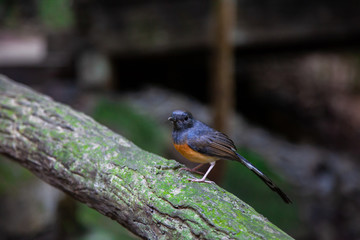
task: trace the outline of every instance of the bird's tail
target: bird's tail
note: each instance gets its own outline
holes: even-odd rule
[[[282,199],[287,203],[292,203],[292,202],[284,192],[278,187],[273,183],[273,181],[264,174],[254,166],[246,159],[242,156],[240,154],[236,153],[239,159],[237,160],[240,162],[245,166],[256,174],[269,188],[279,194]]]

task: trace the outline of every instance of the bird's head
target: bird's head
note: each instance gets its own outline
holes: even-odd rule
[[[180,130],[189,128],[193,126],[194,122],[194,121],[193,117],[191,113],[186,111],[177,110],[172,113],[172,115],[167,119],[173,123],[175,131],[176,130]]]

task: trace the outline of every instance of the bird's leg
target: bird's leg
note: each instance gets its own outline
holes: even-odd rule
[[[210,166],[207,171],[201,179],[188,179],[189,181],[196,182],[214,183],[213,181],[205,180],[207,176],[215,165],[216,162],[214,162],[216,161],[212,162],[211,161]]]
[[[200,167],[202,167],[205,163],[201,164],[199,164],[199,165],[191,169],[189,168],[181,168],[178,170],[183,170],[196,173],[201,174],[203,174],[203,172],[197,171]]]

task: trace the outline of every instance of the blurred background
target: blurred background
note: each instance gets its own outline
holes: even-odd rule
[[[360,47],[360,2],[356,0],[339,1],[331,0],[295,1],[234,0],[192,1],[138,0],[126,1],[104,0],[0,0],[0,73],[11,78],[91,116],[150,152],[191,165],[174,150],[171,144],[171,124],[166,120],[174,109],[189,110],[199,119],[227,133],[237,145],[239,152],[270,177],[289,195],[295,204],[287,205],[251,172],[236,162],[222,162],[217,164],[210,177],[223,187],[249,204],[283,230],[296,239],[360,239]],[[31,173],[0,155],[0,239],[84,239],[138,239],[119,225],[37,179]]]

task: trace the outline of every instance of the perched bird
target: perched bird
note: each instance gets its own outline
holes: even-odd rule
[[[197,169],[203,165],[208,163],[211,165],[201,179],[189,179],[190,181],[197,182],[214,183],[211,181],[206,180],[206,178],[215,165],[216,161],[223,159],[226,160],[233,160],[241,163],[256,174],[269,188],[279,194],[282,199],[287,203],[291,203],[291,201],[285,193],[278,187],[264,174],[255,167],[246,159],[236,152],[236,148],[232,140],[226,135],[193,118],[192,113],[185,111],[177,110],[172,113],[172,115],[167,119],[173,123],[173,127],[172,138],[174,146],[178,152],[180,152],[184,157],[193,162],[201,164],[192,169],[184,168],[182,169],[192,172],[197,172]]]

